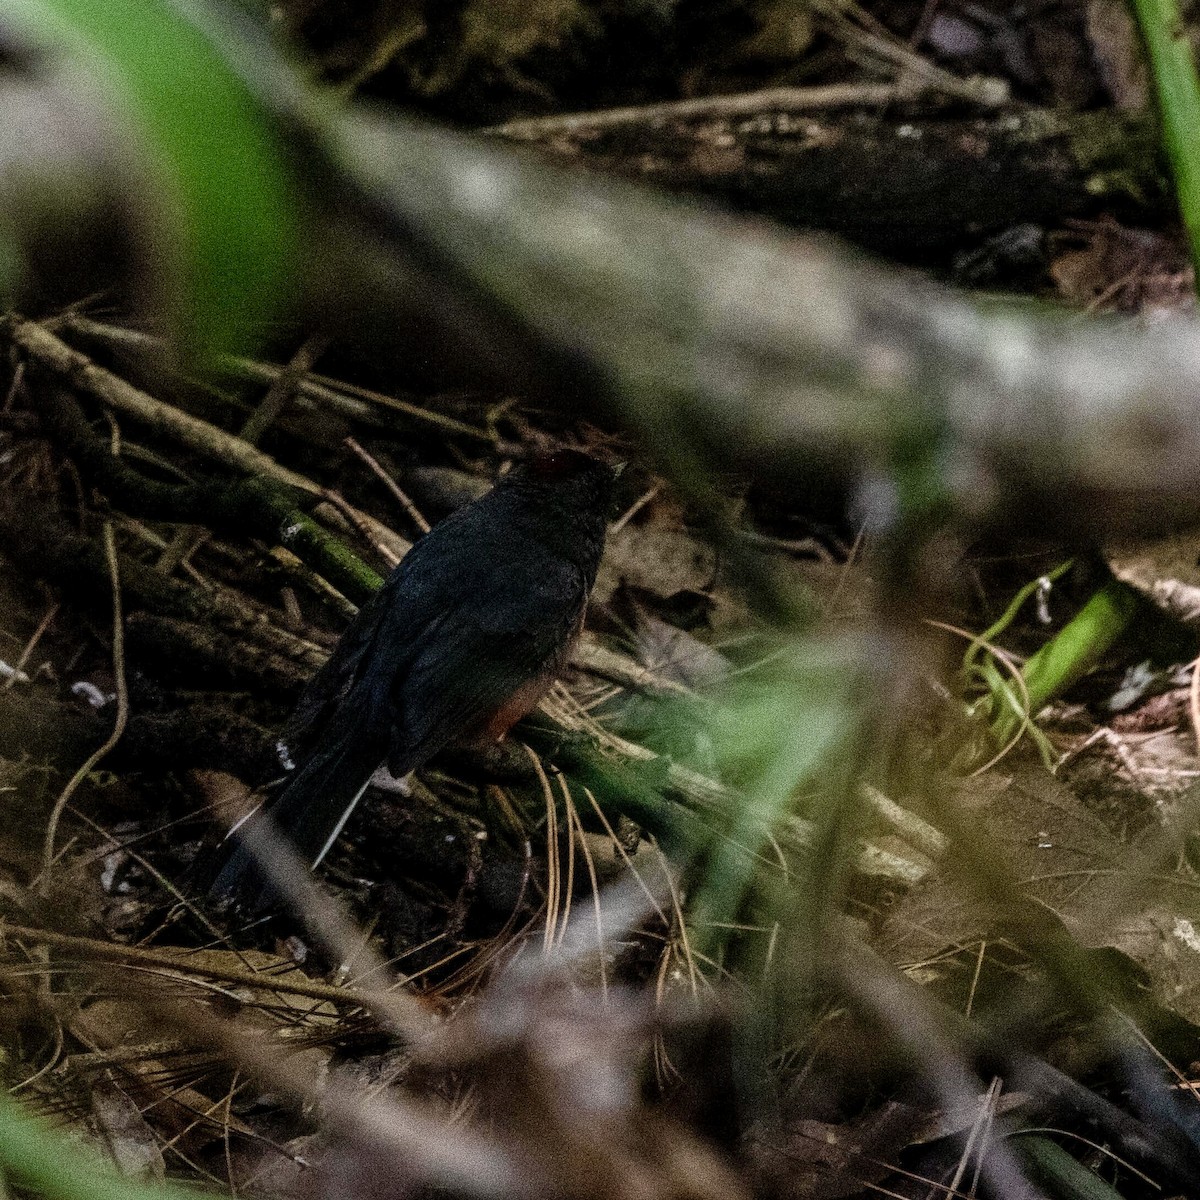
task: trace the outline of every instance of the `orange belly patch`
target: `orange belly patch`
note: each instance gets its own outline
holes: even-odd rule
[[[488,720],[483,731],[483,737],[489,740],[498,741],[502,740],[513,725],[533,710],[550,689],[557,675],[557,670],[541,674],[520,687],[501,708],[497,710]]]

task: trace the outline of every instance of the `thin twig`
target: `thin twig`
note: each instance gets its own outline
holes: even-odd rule
[[[344,444],[363,461],[384,484],[423,534],[430,532],[431,527],[414,503],[376,459],[352,437],[344,438]]]
[[[367,401],[371,404],[390,409],[440,429],[446,433],[464,437],[491,445],[497,443],[493,432],[466,423],[446,415],[366,387],[313,372],[302,386],[302,394],[329,402],[339,401],[343,405],[352,398]],[[271,371],[280,369],[272,366]]]
[[[1,411],[7,414],[11,411],[13,402],[17,394],[21,389],[24,381],[25,365],[23,361],[17,363],[12,375],[9,386],[6,392],[3,404],[0,408]]]
[[[172,574],[177,568],[183,571],[193,583],[206,591],[212,590],[213,584],[186,558],[195,547],[195,538],[189,538],[178,552],[174,549],[176,539],[169,541],[145,526],[142,522],[132,517],[122,515],[117,519],[121,528],[145,543],[159,550],[160,554],[154,569],[165,574]],[[186,531],[194,532],[195,527],[188,525]]]
[[[662,484],[655,484],[644,493],[635,501],[630,506],[610,527],[610,534],[615,534],[623,530],[633,517],[658,496],[662,488]]]
[[[849,107],[882,107],[913,100],[915,89],[908,84],[834,84],[820,87],[780,87],[743,93],[706,96],[639,106],[630,106],[536,118],[514,120],[486,129],[485,133],[513,140],[538,140],[551,137],[599,132],[627,125],[648,125],[695,119],[721,119],[777,113],[797,113]]]
[[[49,606],[39,624],[31,636],[0,690],[9,690],[20,679],[38,643],[58,611],[59,603],[54,600]]]
[[[944,857],[947,847],[947,839],[939,830],[919,816],[897,804],[876,787],[863,782],[859,788],[861,798],[879,819],[894,833],[915,849],[933,861],[938,861]]]
[[[263,434],[283,412],[299,391],[305,377],[311,370],[316,360],[328,346],[330,340],[327,335],[317,334],[307,339],[269,385],[267,391],[240,431],[240,436],[252,444],[257,444]]]
[[[1200,750],[1200,656],[1191,663],[1192,672],[1188,690],[1189,710],[1189,717],[1194,738]]]
[[[538,755],[528,746],[521,743],[532,764],[542,789],[546,807],[546,857],[547,861],[546,898],[546,922],[543,933],[543,953],[548,955],[554,944],[555,936],[560,918],[559,897],[561,882],[559,878],[558,833],[555,804],[551,785]]]
[[[76,954],[85,960],[111,962],[123,965],[166,970],[260,990],[267,990],[322,1001],[370,1009],[373,996],[355,989],[307,980],[290,980],[258,971],[221,967],[201,958],[191,959],[185,955],[105,942],[95,939],[0,922],[0,936],[46,946]],[[281,959],[281,966],[290,966]]]
[[[576,644],[571,653],[571,665],[588,673],[618,684],[627,689],[658,695],[695,698],[696,694],[684,685],[658,674],[636,662],[633,658],[603,646],[591,634],[585,633]]]
[[[1010,90],[1006,80],[990,77],[963,78],[943,68],[915,51],[858,5],[847,5],[834,0],[819,0],[816,6],[835,32],[847,42],[857,45],[903,72],[898,87],[905,84],[904,74],[909,77],[910,99],[914,92],[913,83],[920,81],[926,90],[934,90],[988,108],[997,107],[1010,101]],[[851,20],[851,14],[859,20]]]
[[[200,926],[219,944],[225,947],[243,962],[248,973],[252,971],[250,963],[242,951],[233,945],[223,931],[216,926],[200,908],[148,859],[133,848],[133,839],[121,840],[107,829],[76,808],[72,808],[72,815],[106,838],[111,848],[127,855],[144,871]]]
[[[386,528],[362,511],[357,509],[335,491],[326,488],[322,490],[323,499],[337,510],[349,523],[363,540],[370,544],[389,569],[395,567],[401,559],[407,548],[399,552],[378,536],[379,530]]]
[[[571,799],[564,783],[564,799],[569,803],[568,812],[569,820],[573,820],[576,832],[570,835],[579,837],[581,851],[589,878],[596,932],[600,987],[602,1000],[607,1001],[608,995],[608,982],[605,949],[603,907],[594,856],[588,846],[582,821],[579,813]],[[595,805],[594,797],[589,795],[589,799]]]
[[[320,403],[352,419],[362,420],[369,416],[371,405],[389,409],[453,435],[462,436],[491,445],[495,440],[490,432],[413,403],[317,373],[310,373],[299,382],[298,395],[307,401]],[[167,344],[165,340],[143,332],[102,323],[74,314],[68,314],[55,323],[84,337],[144,353],[160,352]],[[286,367],[235,356],[220,356],[213,365],[232,376],[269,384],[283,374]]]
[[[12,315],[0,322],[0,331],[20,349],[73,384],[101,399],[104,403],[202,455],[252,475],[257,475],[324,499],[329,491],[302,474],[292,471],[241,438],[232,435],[214,425],[155,398],[92,361],[87,355],[69,346],[42,325]],[[358,517],[371,532],[374,541],[388,546],[392,553],[402,557],[410,543],[373,517],[361,512]]]
[[[61,816],[75,791],[97,765],[115,746],[124,732],[128,716],[128,694],[125,673],[123,624],[119,567],[112,521],[104,521],[103,542],[112,584],[113,638],[112,656],[117,700],[117,713],[113,729],[106,741],[79,767],[55,802],[46,829],[43,857],[43,866],[40,883],[42,894],[48,894],[50,884],[50,876],[54,860],[54,843]]]
[[[564,800],[564,816],[566,820],[567,860],[566,880],[562,888],[565,899],[561,917],[561,925],[556,944],[561,947],[568,933],[572,911],[575,873],[575,834],[573,817],[577,817],[565,775],[560,772],[557,776],[557,781]]]
[[[356,615],[358,607],[339,591],[322,576],[314,571],[291,551],[281,546],[273,546],[267,552],[280,568],[297,579],[335,609],[341,617],[348,621]]]

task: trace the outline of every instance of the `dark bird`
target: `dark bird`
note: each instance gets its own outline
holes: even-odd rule
[[[330,658],[306,686],[283,739],[298,763],[280,791],[230,832],[227,856],[209,895],[262,907],[275,898],[243,836],[250,821],[273,829],[315,868],[337,838],[375,771],[383,762],[397,779],[417,769],[448,744],[502,738],[512,725],[536,706],[561,670],[579,634],[602,553],[617,470],[581,452],[565,450],[532,458],[506,475],[484,496],[452,514],[417,542],[347,628]]]

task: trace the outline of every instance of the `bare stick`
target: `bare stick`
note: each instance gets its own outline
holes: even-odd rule
[[[79,767],[55,802],[46,829],[43,857],[43,866],[40,883],[43,896],[49,892],[50,875],[54,860],[54,846],[57,830],[62,814],[75,791],[96,766],[115,746],[123,734],[128,718],[128,696],[125,673],[124,652],[124,635],[119,568],[112,522],[104,522],[104,546],[109,568],[112,587],[113,633],[113,669],[116,683],[117,713],[113,729],[106,741]]]
[[[120,412],[126,413],[162,436],[178,442],[204,456],[314,496],[324,497],[327,490],[307,477],[285,467],[243,439],[229,434],[216,426],[153,397],[93,362],[87,355],[71,347],[39,324],[12,315],[0,323],[0,331],[23,351]],[[364,527],[371,530],[372,538],[402,557],[410,543],[368,514],[359,514]]]
[[[0,690],[7,690],[20,680],[25,668],[28,664],[38,643],[59,610],[59,601],[53,601],[47,609],[42,619],[30,638]]]
[[[211,958],[184,951],[172,952],[118,944],[26,926],[0,923],[0,937],[11,938],[76,954],[83,960],[110,962],[137,967],[158,969],[210,979],[234,985],[370,1009],[371,995],[353,989],[301,978],[293,979],[260,971],[220,967],[211,962]],[[281,960],[280,967],[293,965]]]
[[[258,406],[244,424],[240,432],[241,437],[252,444],[257,444],[262,435],[283,412],[298,392],[316,360],[328,346],[330,340],[327,336],[318,334],[306,340],[270,384]]]
[[[309,401],[324,405],[351,419],[371,421],[372,406],[391,410],[420,423],[431,425],[449,434],[489,444],[495,440],[490,432],[411,402],[364,387],[329,378],[318,373],[311,373],[298,380],[297,395]],[[72,313],[61,318],[61,324],[72,331],[115,347],[145,352],[161,352],[167,345],[165,340],[143,332],[106,324]],[[214,366],[228,375],[270,384],[284,374],[286,367],[237,356],[221,356]]]
[[[797,113],[848,107],[881,107],[914,100],[915,89],[909,84],[862,84],[851,83],[814,87],[780,87],[744,93],[713,95],[640,106],[629,106],[535,118],[513,120],[487,129],[485,133],[513,140],[537,140],[562,134],[575,135],[630,125],[645,125],[689,119],[726,118],[774,113]]]
[[[346,437],[345,444],[377,475],[422,533],[428,533],[431,527],[414,503],[376,459],[368,452],[352,437]]]

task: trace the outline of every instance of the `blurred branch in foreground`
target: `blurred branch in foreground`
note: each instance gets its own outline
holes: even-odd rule
[[[1104,319],[1082,324],[1048,311],[982,308],[946,289],[882,269],[841,248],[667,202],[635,189],[567,176],[498,148],[428,128],[390,123],[358,126],[359,169],[375,174],[381,194],[482,289],[522,316],[528,326],[610,385],[623,421],[678,449],[680,427],[702,439],[709,463],[801,485],[815,460],[881,463],[903,433],[923,428],[944,438],[946,482],[966,514],[1003,513],[1033,527],[1159,522],[1165,501],[1194,516],[1200,444],[1190,393],[1200,362],[1194,324],[1180,320],[1144,332]],[[576,391],[589,376],[582,369],[553,381]]]
[[[626,425],[652,434],[665,457],[692,454],[677,437],[680,427],[696,431],[711,463],[793,483],[805,480],[815,463],[879,464],[905,430],[940,435],[947,485],[968,515],[1017,512],[1028,525],[1157,522],[1166,501],[1193,515],[1200,446],[1189,394],[1200,356],[1190,321],[1140,331],[1102,320],[1076,324],[1048,312],[982,308],[941,288],[883,270],[846,251],[623,186],[565,174],[499,145],[406,120],[307,108],[274,51],[254,33],[229,27],[215,43],[244,76],[249,57],[257,64],[252,93],[289,117],[274,124],[275,149],[307,146],[305,255],[292,289],[340,335],[409,362],[414,355],[453,378],[500,380],[570,404],[611,402]],[[240,270],[253,260],[260,212],[252,204],[214,212]],[[71,222],[84,221],[93,202],[81,191]],[[47,192],[34,188],[24,201],[32,214]],[[75,167],[96,148],[66,148]],[[235,154],[209,164],[219,177]],[[86,60],[66,54],[85,81]]]

